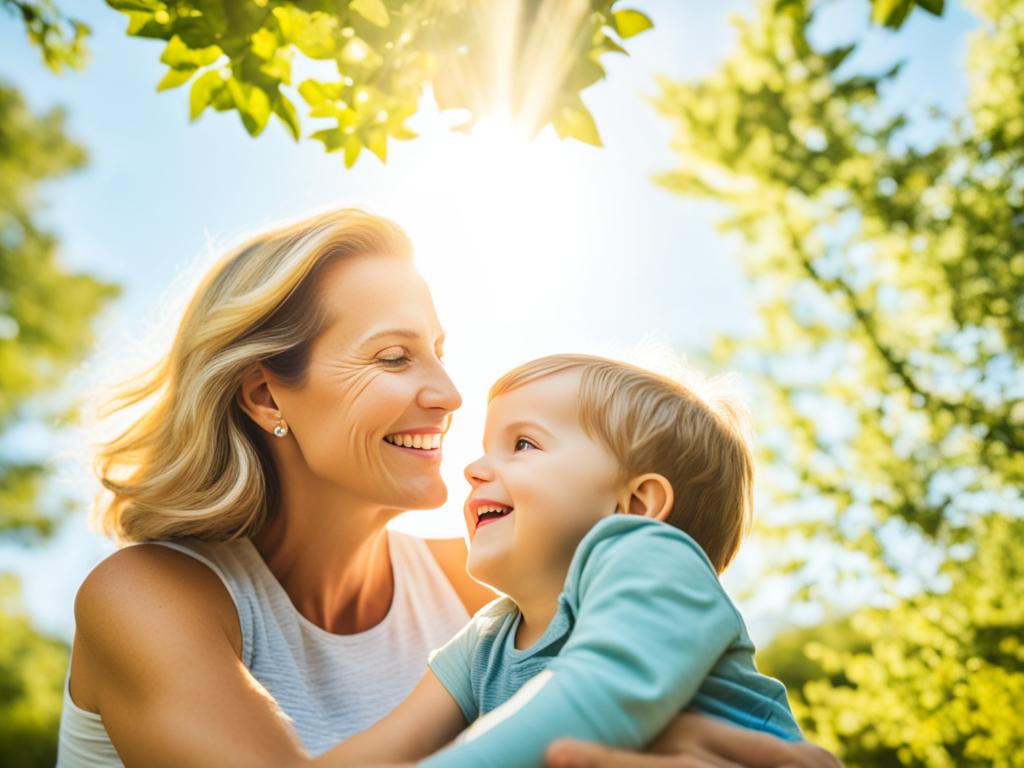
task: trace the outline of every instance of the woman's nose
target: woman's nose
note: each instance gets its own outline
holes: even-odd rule
[[[438,362],[433,368],[430,378],[421,389],[419,400],[421,405],[425,408],[439,408],[449,412],[457,410],[462,404],[462,397],[442,365]]]
[[[486,460],[486,456],[481,456],[466,466],[464,470],[464,478],[472,485],[488,481],[493,478],[493,474],[487,464]]]

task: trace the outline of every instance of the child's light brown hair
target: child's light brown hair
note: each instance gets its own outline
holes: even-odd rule
[[[620,463],[624,480],[650,472],[661,474],[671,483],[675,503],[665,521],[690,535],[703,549],[719,574],[724,571],[736,554],[752,520],[754,468],[749,431],[749,418],[740,402],[723,391],[721,378],[703,382],[701,395],[670,378],[624,363],[590,355],[564,354],[545,357],[524,364],[503,375],[490,389],[489,400],[541,378],[567,371],[581,372],[577,413],[582,427],[591,438],[600,440]]]

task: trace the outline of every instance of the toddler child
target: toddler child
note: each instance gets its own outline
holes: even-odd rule
[[[412,694],[386,718],[323,756],[331,765],[422,760],[424,766],[539,766],[549,743],[564,736],[641,750],[685,707],[790,740],[801,738],[780,682],[756,672],[754,649],[741,617],[717,579],[735,555],[751,518],[753,463],[741,410],[727,398],[705,401],[676,381],[620,362],[582,355],[557,355],[530,362],[506,374],[491,389],[482,455],[464,471],[472,489],[463,509],[471,543],[467,568],[473,577],[506,595],[485,607],[448,643],[430,656],[428,672]]]

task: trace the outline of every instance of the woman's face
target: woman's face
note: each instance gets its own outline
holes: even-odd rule
[[[451,413],[461,405],[461,398],[441,363],[443,335],[428,288],[409,261],[388,256],[362,256],[341,260],[324,271],[318,293],[328,318],[325,329],[313,344],[306,381],[296,390],[271,382],[272,393],[305,465],[317,480],[327,483],[358,500],[401,509],[438,507],[444,503],[448,493],[440,475],[441,441]]]

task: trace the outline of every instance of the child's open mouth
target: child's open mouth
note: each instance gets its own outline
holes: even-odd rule
[[[476,530],[483,526],[497,521],[511,514],[513,510],[513,507],[494,505],[481,505],[477,510],[477,517]]]

